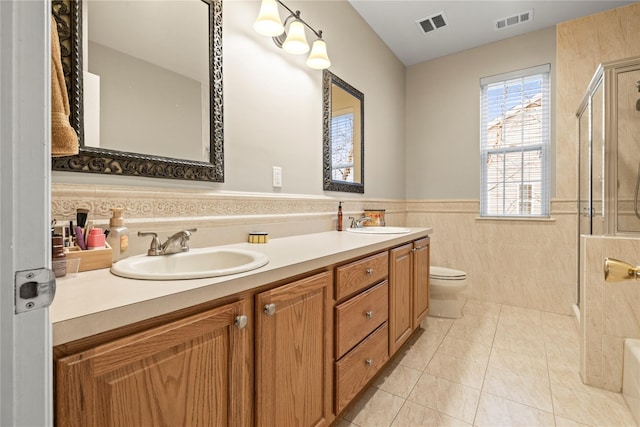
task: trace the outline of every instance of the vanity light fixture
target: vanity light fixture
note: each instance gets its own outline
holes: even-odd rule
[[[288,7],[280,0],[262,0],[260,11],[259,15],[254,24],[254,29],[260,34],[271,37],[276,45],[289,53],[296,54],[304,54],[309,52],[309,45],[306,38],[305,31],[305,26],[313,32],[317,39],[313,43],[309,56],[306,62],[307,66],[314,69],[323,69],[328,68],[331,64],[327,54],[326,44],[322,37],[322,30],[317,31],[300,17],[300,11],[294,11]],[[283,24],[280,18],[278,10],[278,4],[288,11],[289,13]],[[288,24],[288,32],[286,28]]]

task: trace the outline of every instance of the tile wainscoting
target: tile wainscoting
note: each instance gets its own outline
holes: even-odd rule
[[[622,260],[635,265],[640,264],[640,238],[634,238],[599,236],[583,236],[581,246],[583,253],[581,257],[581,293],[582,297],[581,312],[581,372],[583,380],[587,384],[613,391],[620,392],[622,385],[623,351],[624,338],[640,338],[640,283],[634,280],[612,283],[604,282],[603,267],[604,258],[608,257]]]
[[[130,254],[144,253],[148,247],[148,239],[135,236],[136,231],[157,231],[163,236],[180,229],[196,227],[200,230],[192,236],[192,247],[228,244],[245,240],[250,231],[266,231],[273,238],[332,230],[335,226],[338,199],[344,201],[344,218],[362,213],[364,209],[386,209],[386,224],[433,228],[432,245],[432,264],[464,270],[469,275],[470,296],[476,299],[563,314],[572,314],[571,306],[575,301],[577,277],[577,217],[576,201],[555,199],[552,203],[552,220],[523,220],[519,221],[478,219],[479,200],[438,200],[340,199],[326,196],[247,193],[108,186],[90,186],[54,184],[52,188],[52,217],[59,221],[74,220],[77,207],[90,209],[89,217],[99,227],[107,227],[111,207],[125,208],[125,223],[131,231]]]
[[[552,200],[551,220],[509,220],[479,219],[479,200],[412,200],[407,202],[407,225],[418,227],[429,225],[434,231],[431,238],[432,264],[462,270],[467,273],[470,286],[469,296],[478,300],[546,311],[561,314],[571,314],[577,288],[577,205],[575,200]]]

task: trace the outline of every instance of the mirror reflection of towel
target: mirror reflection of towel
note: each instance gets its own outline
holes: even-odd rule
[[[51,152],[52,157],[68,156],[78,154],[78,138],[76,133],[69,121],[69,113],[70,115],[69,103],[61,61],[60,47],[55,18],[51,17],[51,95],[52,99],[51,106],[51,129],[52,133]]]

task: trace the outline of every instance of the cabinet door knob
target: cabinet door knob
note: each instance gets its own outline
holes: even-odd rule
[[[374,269],[372,268],[367,268],[366,270],[366,274],[370,276],[371,275],[373,275],[374,271]]]
[[[370,366],[369,367],[373,366],[373,360],[371,359],[366,359],[365,362],[366,366]]]
[[[235,325],[240,329],[242,329],[246,327],[247,326],[248,320],[246,315],[239,315],[241,316],[236,316],[235,321]]]
[[[276,311],[276,307],[275,304],[271,303],[272,304],[266,304],[263,309],[264,313],[270,316],[272,316],[274,315]]]
[[[366,317],[370,319],[373,318],[374,313],[372,312],[374,311],[366,311],[365,314]]]

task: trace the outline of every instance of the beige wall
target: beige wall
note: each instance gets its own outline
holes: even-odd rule
[[[552,220],[545,221],[479,220],[480,163],[479,84],[480,78],[547,63],[551,64],[552,75],[551,195],[555,194],[553,176],[563,180],[563,171],[554,169],[555,140],[554,135],[556,38],[555,27],[484,46],[407,68],[407,175],[408,225],[433,226],[432,247],[432,264],[463,270],[468,274],[470,296],[477,299],[568,314],[575,299],[577,276],[577,245],[575,206],[570,201],[554,199],[551,210]]]
[[[640,34],[637,25],[640,20],[640,4],[636,4],[573,21],[545,30],[409,67],[407,73],[407,176],[408,224],[413,225],[428,225],[434,228],[432,243],[434,264],[460,269],[469,272],[470,293],[474,298],[568,314],[576,300],[578,267],[576,198],[577,194],[577,139],[575,111],[599,62],[640,54]],[[501,221],[477,219],[479,211],[479,78],[546,62],[552,63],[552,96],[556,108],[551,110],[556,130],[552,137],[553,163],[551,221]]]
[[[640,264],[640,239],[599,236],[584,236],[582,240],[581,266],[583,273],[581,277],[581,293],[583,297],[581,307],[581,361],[580,366],[582,378],[586,384],[614,391],[621,391],[622,383],[623,353],[624,338],[633,338],[640,339],[640,287],[638,282],[633,280],[610,283],[604,281],[602,266],[604,258],[608,257],[627,261],[635,265]]]
[[[481,78],[543,64],[551,64],[551,89],[554,94],[555,50],[555,28],[549,28],[411,66],[407,68],[406,86],[407,112],[406,116],[407,132],[407,189],[406,194],[408,199],[479,199],[480,185],[480,104],[479,99]],[[551,129],[554,125],[554,97],[552,97]],[[552,129],[552,152],[554,142]],[[552,185],[551,195],[555,194]]]
[[[564,314],[572,314],[571,306],[574,301],[577,285],[577,228],[575,217],[575,203],[555,200],[551,208],[552,220],[498,220],[478,219],[479,200],[408,200],[408,225],[433,227],[431,250],[431,264],[463,270],[467,273],[470,297],[477,299]]]
[[[304,56],[290,55],[277,48],[270,39],[257,34],[252,27],[260,7],[259,0],[244,1],[224,0],[223,8],[224,126],[225,180],[222,184],[153,179],[111,177],[87,174],[54,172],[54,183],[88,183],[94,185],[122,185],[198,189],[204,190],[316,195],[326,195],[337,198],[359,198],[364,197],[323,191],[322,178],[322,72],[306,67]],[[317,29],[322,29],[332,63],[331,71],[365,94],[365,197],[404,198],[405,179],[404,170],[404,66],[345,0],[335,1],[287,1],[289,7],[300,10],[304,19]],[[281,189],[273,189],[271,180],[272,166],[280,166],[283,170],[283,185]]]
[[[564,23],[557,26],[557,132],[558,147],[557,154],[558,169],[563,171],[563,179],[558,179],[557,196],[565,198],[575,198],[577,191],[577,155],[576,120],[575,114],[590,81],[600,63],[640,55],[640,29],[637,24],[640,20],[640,3],[635,3],[630,5]]]
[[[581,373],[584,381],[588,384],[616,391],[620,390],[622,378],[623,337],[640,337],[640,293],[637,283],[607,283],[603,281],[602,265],[605,257],[619,258],[635,264],[640,262],[640,239],[634,238],[594,236],[582,239],[581,257],[582,284],[581,328],[582,336]],[[577,182],[577,146],[575,112],[599,63],[640,55],[640,31],[637,26],[640,21],[640,2],[634,4],[561,24],[557,28],[558,115],[557,120],[557,140],[567,141],[558,149],[558,167],[567,170],[565,179],[558,182],[558,194],[567,197],[575,197]]]

